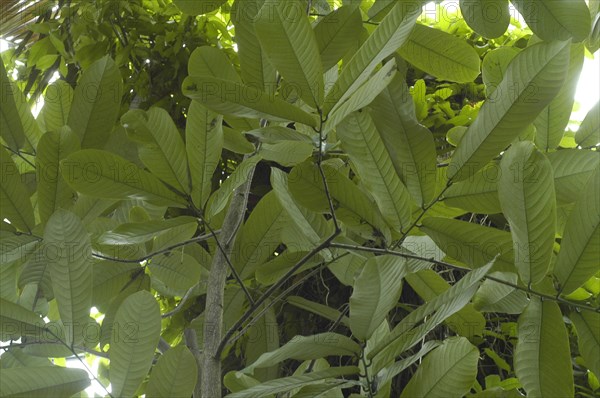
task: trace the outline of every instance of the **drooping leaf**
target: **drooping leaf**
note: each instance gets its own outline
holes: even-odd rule
[[[462,15],[469,26],[476,32],[484,37],[491,39],[501,36],[506,32],[510,22],[510,13],[508,0],[460,0],[460,7]]]
[[[96,61],[85,70],[78,82],[73,95],[73,101],[68,118],[68,125],[80,139],[82,148],[104,148],[114,124],[119,114],[123,87],[120,71],[112,59],[108,55]]]
[[[552,396],[563,397],[574,396],[573,375],[569,345],[569,339],[560,309],[556,302],[547,300],[542,301],[539,297],[532,297],[530,302],[523,312],[519,317],[518,326],[518,339],[514,356],[514,366],[515,372],[528,396],[541,397]]]
[[[145,391],[148,398],[161,398],[182,397],[191,396],[197,381],[198,374],[196,361],[193,355],[185,345],[180,345],[166,351],[159,359],[153,369]]]
[[[90,237],[78,217],[69,211],[59,209],[49,218],[44,231],[44,240],[46,259],[49,263],[53,290],[57,303],[61,321],[66,328],[72,328],[71,333],[67,333],[67,344],[79,343],[84,340],[85,336],[82,332],[87,325],[89,320],[92,297],[93,275]]]
[[[577,332],[579,352],[584,358],[586,366],[595,374],[600,374],[600,356],[596,355],[600,350],[600,330],[598,326],[600,323],[600,314],[589,311],[584,311],[580,312],[570,312],[569,317],[575,326]]]
[[[208,199],[211,191],[211,178],[218,164],[220,157],[224,141],[222,122],[223,117],[207,109],[196,101],[192,101],[188,111],[186,126],[186,148],[192,185],[192,199],[197,207],[202,208]]]
[[[45,322],[39,315],[13,302],[0,298],[0,340],[7,341],[12,339],[16,340],[22,336],[31,335],[36,336],[44,333]]]
[[[167,111],[158,107],[153,107],[146,112],[139,110],[132,110],[121,116],[121,123],[126,127],[131,138],[139,143],[138,154],[141,161],[151,173],[181,192],[189,193],[191,187],[189,173],[187,165],[187,156],[183,141],[177,128]]]
[[[496,89],[494,100],[488,99],[481,108],[476,119],[469,127],[452,157],[447,174],[448,179],[454,181],[465,179],[484,167],[487,162],[504,149],[521,133],[550,102],[562,87],[568,67],[570,42],[553,42],[551,43],[540,43],[527,48],[518,54],[510,64],[501,83]]]
[[[142,243],[162,234],[167,233],[172,229],[179,226],[187,224],[192,224],[197,225],[197,221],[194,217],[186,216],[181,216],[165,220],[153,220],[137,223],[124,223],[113,229],[102,234],[98,239],[100,243],[117,245]]]
[[[70,208],[74,201],[74,192],[66,183],[61,173],[60,166],[60,161],[72,153],[78,151],[80,148],[79,138],[66,126],[56,131],[50,131],[44,134],[40,140],[36,158],[36,169],[37,183],[38,205],[41,222],[45,223],[57,208]]]
[[[393,53],[405,43],[414,27],[416,21],[421,12],[421,6],[416,4],[409,4],[399,1],[391,10],[357,51],[345,67],[326,97],[323,112],[327,116],[333,108],[348,99],[353,92],[365,82],[379,63]]]
[[[10,224],[23,231],[31,232],[35,226],[35,219],[33,209],[26,186],[22,180],[22,176],[17,166],[12,159],[10,154],[2,147],[0,147],[0,164],[2,172],[0,180],[0,218],[9,220]]]
[[[401,397],[406,398],[421,397],[458,398],[462,397],[468,392],[475,381],[477,374],[477,368],[479,357],[479,351],[464,337],[446,339],[442,344],[427,355],[402,392]]]
[[[545,41],[562,40],[567,40],[572,38],[574,42],[579,42],[585,40],[589,35],[591,28],[591,20],[589,11],[584,0],[554,1],[516,0],[510,0],[523,17],[533,32]]]
[[[308,300],[302,297],[296,296],[291,296],[286,299],[286,302],[298,308],[304,309],[320,316],[333,322],[338,321],[336,320],[341,319],[340,323],[344,325],[349,325],[349,319],[347,316],[343,316],[340,312],[330,307],[323,305],[319,303]]]
[[[585,187],[574,207],[567,221],[561,243],[561,247],[554,269],[554,273],[560,285],[560,292],[567,294],[571,293],[576,289],[581,286],[598,271],[598,255],[600,248],[600,204],[598,198],[598,192],[600,192],[600,166],[593,175],[588,179]]]
[[[254,87],[237,82],[208,76],[187,76],[183,83],[182,88],[184,95],[199,102],[208,108],[222,114],[240,117],[257,118],[263,117],[275,121],[295,121],[317,128],[317,120],[314,116],[279,98],[271,96],[265,92]]]
[[[499,199],[504,215],[509,222],[512,237],[515,256],[515,264],[522,282],[527,284],[540,282],[548,271],[553,248],[556,226],[556,202],[554,194],[552,167],[546,157],[534,148],[533,142],[524,141],[513,145],[504,155],[500,165],[502,173],[499,178],[498,189]]]
[[[314,28],[314,31],[324,72],[335,66],[350,49],[359,44],[359,36],[362,22],[360,17],[360,13],[356,8],[349,5],[344,5],[330,13],[320,20]]]
[[[109,199],[119,199],[136,198],[153,201],[160,204],[184,207],[188,204],[183,198],[170,191],[158,178],[117,155],[104,151],[92,149],[77,151],[61,161],[61,167],[64,179],[72,188],[84,194]]]
[[[396,171],[417,203],[422,206],[427,204],[433,199],[435,186],[436,151],[432,133],[417,121],[415,114],[414,105],[406,84],[400,75],[396,75],[390,83],[372,103],[372,117],[378,132],[388,152]]]
[[[314,32],[306,15],[306,5],[297,0],[282,1],[274,0],[265,0],[257,16],[255,27],[262,48],[271,62],[290,86],[294,88],[298,95],[308,104],[314,108],[321,107],[324,97],[323,71],[319,55],[319,49]]]
[[[39,117],[42,117],[44,122],[46,131],[55,131],[68,124],[68,118],[73,99],[73,89],[65,80],[57,80],[46,88],[44,95],[44,104]]]
[[[110,343],[110,378],[113,396],[133,396],[147,374],[152,364],[152,360],[159,340],[161,328],[160,308],[153,295],[146,291],[141,291],[128,296],[120,306],[115,316]]]
[[[396,173],[388,152],[376,129],[371,115],[365,111],[352,113],[344,120],[337,130],[337,134],[342,142],[342,146],[356,166],[358,173],[374,197],[386,221],[397,231],[409,226],[411,221],[411,201],[408,191]]]
[[[587,114],[575,136],[575,139],[578,145],[586,147],[590,146],[594,146],[600,143],[600,102],[597,102]]]
[[[82,369],[65,368],[56,366],[35,366],[33,367],[28,367],[0,369],[0,391],[2,391],[2,396],[9,397],[43,398],[52,396],[57,397],[62,396],[69,397],[82,391],[90,385],[90,380],[86,371]]]
[[[473,81],[480,74],[480,58],[476,51],[467,43],[463,40],[443,31],[420,24],[416,24],[407,41],[398,51],[401,56],[416,67],[440,79],[464,83]]]

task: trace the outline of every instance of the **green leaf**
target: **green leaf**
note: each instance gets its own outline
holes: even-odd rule
[[[486,279],[478,291],[473,299],[473,304],[475,308],[483,312],[497,312],[509,314],[521,314],[528,302],[528,300],[525,292],[512,287],[490,279]],[[514,285],[517,284],[518,275],[516,273],[500,272],[496,272],[489,275]]]
[[[200,46],[191,53],[188,63],[188,74],[191,76],[211,76],[241,83],[241,80],[226,54],[221,50],[215,47],[207,46]]]
[[[358,344],[348,337],[336,333],[329,332],[320,334],[308,336],[295,336],[287,343],[281,347],[273,351],[265,353],[249,366],[242,370],[242,372],[252,374],[256,368],[262,368],[272,366],[288,359],[307,360],[322,358],[329,356],[354,356],[359,355],[361,348]]]
[[[180,345],[166,351],[159,359],[152,371],[146,390],[146,397],[151,398],[161,398],[184,397],[191,396],[197,381],[198,374],[196,361],[193,355],[185,345]]]
[[[308,300],[302,297],[296,296],[291,296],[286,299],[287,303],[318,315],[335,323],[339,318],[341,324],[345,325],[349,325],[349,318],[346,316],[344,316],[337,310],[319,303]]]
[[[353,335],[362,341],[368,340],[374,332],[385,319],[390,310],[394,308],[398,301],[402,290],[402,280],[407,272],[404,259],[396,256],[377,256],[367,260],[360,274],[356,278],[352,295],[350,299],[350,327]]]
[[[133,278],[138,276],[141,272],[140,265],[135,263],[122,263],[102,260],[94,263],[93,268],[93,282],[94,284],[92,298],[92,305],[98,308],[99,312],[106,313],[112,300],[131,282]]]
[[[192,199],[197,207],[202,208],[208,199],[212,189],[212,184],[211,179],[220,159],[221,151],[224,143],[224,139],[222,123],[223,120],[221,116],[209,110],[196,101],[192,101],[187,114],[186,131],[186,148],[192,185]]]
[[[419,351],[415,354],[394,363],[378,372],[376,379],[378,385],[384,385],[392,380],[396,376],[401,372],[410,366],[415,362],[420,359],[428,353],[433,349],[437,347],[441,344],[439,341],[429,340],[422,345]]]
[[[14,232],[0,231],[0,247],[1,251],[0,254],[3,264],[9,264],[17,260],[21,260],[36,250],[40,239],[36,237],[24,234],[15,234]]]
[[[67,333],[67,345],[78,344],[84,340],[85,336],[82,332],[88,324],[92,299],[93,275],[90,237],[78,217],[69,211],[59,209],[49,218],[44,231],[44,242],[46,259],[49,263],[53,290],[57,303],[61,321],[67,329],[72,328],[71,333]]]
[[[70,208],[74,201],[74,192],[66,183],[61,173],[60,161],[72,153],[80,150],[80,145],[78,137],[66,126],[56,131],[50,131],[44,134],[40,140],[36,158],[36,166],[38,206],[41,222],[45,223],[57,208]]]
[[[593,175],[589,178],[579,199],[576,203],[567,221],[561,243],[561,247],[554,269],[554,273],[560,285],[560,292],[567,294],[571,293],[576,289],[581,286],[598,271],[598,255],[600,248],[600,204],[598,198],[598,192],[600,192],[600,166]]]
[[[578,145],[586,147],[591,146],[596,146],[600,141],[600,102],[597,102],[587,114],[575,135],[575,140]]]
[[[525,285],[538,283],[543,279],[548,271],[553,249],[556,227],[556,201],[554,195],[552,168],[547,158],[537,150],[530,141],[524,141],[515,144],[505,153],[500,164],[501,170],[498,186],[498,191],[500,202],[504,215],[509,222],[515,255],[515,265],[521,279]]]
[[[160,308],[154,297],[148,291],[141,291],[128,296],[120,306],[115,316],[111,338],[109,354],[110,358],[110,378],[113,396],[133,397],[137,389],[149,371],[160,336],[161,326]]]
[[[513,141],[535,118],[550,102],[562,87],[568,67],[570,42],[553,42],[533,45],[520,52],[511,62],[501,83],[494,92],[494,96],[489,98],[482,106],[475,121],[470,125],[454,154],[448,167],[447,175],[449,180],[461,180],[471,176]]]
[[[38,126],[31,112],[31,110],[26,98],[16,84],[9,79],[3,62],[0,62],[0,135],[8,147],[15,151],[22,149],[30,150],[36,148],[40,133]]]
[[[11,155],[2,146],[0,149],[0,164],[2,172],[0,180],[0,218],[9,220],[11,224],[20,230],[31,232],[35,225],[35,219],[33,209],[28,192],[19,169],[12,159]]]
[[[498,198],[498,180],[501,172],[499,162],[493,161],[480,170],[467,180],[452,184],[444,194],[444,203],[450,206],[461,208],[465,210],[477,213],[490,214],[496,214],[501,212],[500,202]]]
[[[559,306],[556,302],[547,300],[542,301],[539,297],[533,296],[518,321],[518,339],[514,356],[514,370],[528,397],[545,397],[549,396],[564,397],[574,397],[573,374],[569,344],[569,338]]]
[[[508,67],[515,56],[519,53],[519,49],[513,47],[501,46],[489,51],[485,56],[482,63],[482,79],[486,87],[486,91],[487,97],[491,97],[493,93],[502,81]]]
[[[287,377],[269,381],[252,387],[248,389],[227,395],[226,398],[260,398],[268,396],[272,394],[277,394],[305,386],[327,382],[331,379],[338,377],[353,375],[357,374],[360,370],[355,366],[348,366],[344,367],[335,367],[303,374],[303,375]],[[338,383],[339,379],[334,382]]]
[[[188,224],[192,224],[197,225],[197,219],[190,216],[181,216],[165,220],[151,220],[146,222],[134,223],[126,223],[122,224],[110,231],[104,232],[98,239],[99,243],[116,245],[144,243],[153,238],[169,232],[176,227]]]
[[[440,79],[464,83],[473,81],[480,74],[480,58],[475,49],[464,40],[443,31],[417,23],[407,41],[398,51],[401,56],[414,66]]]
[[[29,368],[39,366],[52,366],[52,364],[48,358],[41,358],[26,354],[22,348],[8,348],[3,352],[1,361],[0,362],[0,368]]]
[[[187,254],[178,252],[172,253],[154,257],[148,265],[152,276],[158,279],[170,288],[177,290],[185,290],[190,288],[197,284],[200,279],[202,268],[195,258]]]
[[[418,397],[461,398],[469,391],[476,380],[479,355],[479,350],[468,342],[467,338],[448,338],[437,348],[427,355],[404,389],[401,396],[408,398]]]
[[[430,237],[443,250],[446,255],[462,262],[473,268],[477,268],[487,263],[499,255],[495,262],[493,271],[515,271],[514,262],[514,253],[511,235],[507,232],[473,223],[440,217],[428,217],[423,220],[420,229]]]
[[[7,341],[12,339],[16,340],[22,336],[32,335],[33,336],[38,336],[46,332],[44,328],[45,323],[43,319],[37,314],[17,304],[0,297],[0,340]]]
[[[403,2],[398,2],[386,16],[362,45],[343,69],[339,77],[329,91],[325,99],[323,114],[328,115],[333,108],[340,105],[352,95],[369,77],[378,64],[393,53],[405,43],[414,27],[414,25],[422,10],[420,5],[412,7]]]
[[[554,1],[516,0],[511,0],[515,7],[523,17],[533,32],[545,41],[562,40],[567,40],[571,38],[577,43],[586,39],[590,33],[591,27],[591,22],[590,13],[586,5],[584,0]]]
[[[596,355],[600,350],[600,330],[598,326],[600,323],[600,314],[589,311],[584,311],[580,312],[570,312],[569,317],[575,326],[577,332],[579,352],[583,356],[586,365],[595,375],[600,373],[600,356]]]
[[[81,138],[81,148],[103,148],[106,143],[119,114],[123,89],[120,71],[111,58],[107,55],[96,61],[85,70],[78,82],[73,95],[73,101],[68,118],[68,126]]]
[[[274,351],[280,348],[279,337],[278,333],[273,331],[279,330],[277,319],[274,309],[270,304],[270,300],[266,300],[262,307],[266,309],[265,314],[257,322],[253,324],[253,328],[254,336],[249,338],[247,341],[244,354],[245,356],[245,364],[254,363],[259,360],[261,356]],[[276,364],[267,365],[265,366],[259,366],[259,369],[253,370],[254,377],[261,382],[276,379],[279,375],[279,366]]]
[[[534,122],[536,130],[535,138],[535,142],[538,148],[547,152],[558,147],[569,122],[575,99],[575,94],[583,66],[585,48],[583,43],[572,44],[570,51],[570,62],[565,83],[559,92],[549,105],[542,111]]]
[[[249,154],[254,153],[256,149],[253,143],[247,140],[244,135],[241,131],[235,130],[226,126],[222,126],[223,130],[223,148],[235,153],[242,154]]]
[[[337,64],[352,48],[359,45],[359,38],[362,27],[362,22],[360,12],[354,7],[350,5],[345,5],[328,14],[323,18],[319,20],[314,30],[323,70],[327,71]]]
[[[510,13],[508,0],[460,0],[460,6],[461,12],[463,17],[469,26],[476,32],[485,38],[492,39],[502,36],[506,31],[510,23]]]
[[[302,132],[285,127],[279,126],[268,126],[263,128],[245,131],[244,134],[253,136],[259,139],[263,143],[273,144],[284,141],[300,141],[313,143],[313,139],[307,134],[302,133]]]
[[[35,367],[27,367],[4,369],[0,369],[0,389],[2,396],[9,397],[45,398],[46,397],[69,397],[82,391],[90,385],[90,380],[86,371],[82,369],[63,368],[56,366],[37,366]]]
[[[233,252],[239,254],[233,258],[234,264],[240,275],[244,279],[251,277],[254,273],[257,267],[270,257],[275,250],[279,245],[281,241],[280,235],[283,224],[287,220],[286,214],[274,193],[271,191],[261,199],[254,209],[241,229],[240,234],[236,240]]]
[[[464,308],[447,318],[445,322],[449,327],[459,335],[466,337],[472,341],[474,337],[483,335],[483,331],[486,321],[482,314],[474,308],[471,304],[467,304]],[[451,286],[439,275],[434,270],[426,269],[414,273],[410,273],[405,276],[406,280],[422,299],[428,302],[448,290]]]
[[[44,95],[44,104],[39,117],[43,118],[46,131],[55,131],[68,124],[68,118],[73,99],[73,89],[65,80],[58,80],[46,87]]]
[[[183,94],[190,98],[199,102],[208,108],[222,114],[240,117],[257,118],[265,118],[275,121],[296,121],[312,127],[318,127],[317,120],[314,116],[279,98],[271,96],[265,92],[254,87],[237,82],[208,76],[187,76],[184,81],[182,87]]]
[[[139,110],[132,110],[121,116],[121,123],[127,128],[129,137],[140,143],[138,150],[139,158],[149,171],[162,180],[181,192],[189,193],[191,187],[187,162],[186,150],[180,134],[175,124],[165,109],[153,107],[146,112]]]
[[[276,162],[285,167],[291,167],[304,161],[312,155],[314,147],[313,142],[299,141],[283,141],[273,144],[262,144],[258,153],[264,160]]]
[[[433,136],[429,130],[417,122],[414,105],[406,84],[400,75],[396,75],[388,85],[371,104],[373,121],[389,155],[396,171],[406,186],[411,195],[420,206],[426,205],[433,199],[436,179],[436,154]]]
[[[342,147],[346,150],[357,169],[359,175],[374,197],[386,221],[397,231],[409,226],[411,221],[411,201],[408,191],[396,173],[388,152],[376,129],[371,116],[366,112],[356,112],[346,117],[337,130],[337,134],[342,142]]]
[[[256,32],[262,47],[270,61],[281,74],[283,78],[297,93],[306,103],[314,108],[319,108],[323,104],[324,94],[323,70],[320,60],[318,47],[314,32],[306,15],[306,5],[297,0],[282,1],[274,0],[265,0],[257,16],[255,27]]]
[[[133,198],[154,201],[158,204],[184,207],[188,204],[183,198],[170,191],[158,178],[119,156],[106,151],[89,149],[76,152],[61,161],[61,166],[63,177],[71,187],[83,194],[109,199],[124,199]]]

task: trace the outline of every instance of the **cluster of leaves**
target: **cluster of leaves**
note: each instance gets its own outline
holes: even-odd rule
[[[445,397],[592,396],[600,387],[600,276],[598,272],[600,208],[599,106],[592,109],[576,133],[566,132],[586,51],[598,50],[600,2],[511,0],[530,28],[511,18],[508,0],[460,0],[460,13],[417,0],[381,1],[180,0],[171,2],[61,2],[29,30],[35,35],[32,46],[6,52],[0,75],[0,127],[2,172],[0,182],[0,340],[7,342],[0,358],[0,396],[69,396],[81,393],[91,383],[85,371],[64,367],[66,357],[94,361],[99,366],[94,378],[112,396],[220,396],[222,389],[234,397],[290,396]],[[35,118],[30,106],[42,92],[46,103]],[[199,374],[222,371],[223,377],[199,379]]]

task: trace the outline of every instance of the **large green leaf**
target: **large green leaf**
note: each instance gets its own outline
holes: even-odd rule
[[[314,32],[306,15],[306,5],[297,0],[280,1],[276,0],[265,0],[258,14],[255,29],[262,47],[270,61],[281,74],[289,86],[294,88],[298,95],[309,105],[316,108],[321,107],[324,97],[323,70],[319,55],[319,49]]]
[[[160,308],[154,297],[148,291],[141,291],[128,296],[119,307],[114,320],[109,352],[110,360],[110,378],[112,389],[112,395],[120,397],[132,397],[150,369],[156,348],[160,337],[161,325]]]
[[[123,87],[120,71],[112,59],[108,55],[96,61],[86,69],[79,80],[74,92],[73,101],[68,118],[68,124],[75,133],[80,137],[82,148],[104,148],[120,110]]]
[[[576,42],[584,41],[589,35],[591,28],[591,20],[590,13],[586,5],[584,0],[569,0],[547,1],[525,0],[510,0],[523,17],[533,32],[545,41],[562,40],[567,40],[571,38]]]
[[[474,308],[471,304],[467,304],[464,308],[447,318],[445,322],[449,328],[456,332],[457,334],[468,338],[472,341],[475,336],[482,336],[486,321],[482,314]],[[448,290],[451,286],[438,274],[434,270],[426,269],[414,273],[410,273],[405,276],[406,280],[422,299],[428,302]]]
[[[291,296],[286,299],[287,303],[296,307],[300,308],[318,315],[324,318],[334,322],[340,319],[340,323],[343,325],[349,325],[349,319],[347,316],[343,315],[337,310],[322,304],[308,300],[302,297],[296,296]]]
[[[327,116],[335,106],[344,102],[359,87],[366,81],[379,63],[392,54],[405,43],[414,27],[416,21],[421,12],[420,4],[412,7],[403,2],[398,2],[386,16],[358,50],[343,69],[339,77],[329,91],[325,101],[323,113]]]
[[[408,398],[426,397],[431,398],[461,398],[468,392],[475,381],[477,374],[477,368],[479,357],[479,350],[475,347],[464,337],[446,339],[440,346],[427,355],[402,392],[401,397]]]
[[[468,128],[452,158],[447,173],[448,179],[453,180],[465,179],[484,167],[487,162],[504,149],[526,128],[533,122],[535,118],[550,102],[562,87],[568,67],[570,42],[553,42],[551,43],[540,43],[527,48],[518,54],[510,64],[501,83],[496,89],[493,96],[488,99],[481,108],[476,119]]]
[[[489,39],[497,38],[505,33],[510,23],[510,13],[508,0],[460,0],[460,7],[462,15],[470,27],[479,34]]]
[[[464,209],[472,212],[488,214],[494,214],[502,212],[498,196],[498,180],[501,172],[499,162],[493,161],[480,170],[467,180],[452,184],[444,194],[444,203],[450,206]]]
[[[247,340],[244,353],[246,364],[255,363],[261,356],[274,351],[280,348],[279,337],[278,333],[272,332],[279,329],[275,311],[269,300],[266,300],[262,307],[266,307],[266,311],[257,322],[253,323],[253,335]],[[276,362],[275,364],[268,364],[265,366],[261,366],[257,369],[253,370],[253,376],[258,380],[262,382],[275,379],[279,377],[279,372],[280,368]]]
[[[180,345],[166,351],[159,359],[152,371],[146,390],[146,397],[151,398],[163,398],[186,397],[191,396],[197,381],[198,374],[196,361],[193,355],[185,345]]]
[[[345,5],[335,10],[319,20],[317,24],[314,28],[315,35],[323,68],[326,71],[335,66],[350,49],[359,44],[359,37],[362,26],[361,16],[359,10],[350,5]]]
[[[341,141],[344,149],[348,154],[356,167],[359,175],[374,197],[385,219],[394,229],[398,231],[409,226],[411,221],[411,200],[408,191],[396,173],[389,154],[385,149],[385,145],[377,131],[371,115],[366,111],[351,113],[340,125],[337,130],[337,134]]]
[[[219,161],[224,140],[222,122],[223,120],[221,116],[209,110],[196,101],[192,101],[187,114],[186,131],[186,148],[192,185],[192,199],[197,207],[202,208],[208,199],[212,188],[211,178],[217,166]]]
[[[0,340],[7,341],[12,339],[16,340],[22,336],[30,335],[37,336],[45,332],[44,329],[45,322],[39,315],[13,302],[0,298]]]
[[[197,225],[197,219],[190,216],[181,216],[165,220],[153,220],[137,223],[124,223],[113,229],[104,233],[98,238],[98,242],[106,244],[112,244],[116,245],[123,244],[134,244],[146,242],[151,239],[162,234],[167,233],[172,229],[179,226],[189,224],[193,224]]]
[[[487,278],[483,283],[473,299],[473,304],[475,308],[483,312],[499,312],[509,314],[521,314],[528,302],[527,296],[525,292],[502,283]],[[490,276],[514,285],[517,284],[518,277],[517,273],[501,272],[490,273]]]
[[[265,118],[276,121],[296,121],[314,127],[318,125],[316,117],[281,99],[270,95],[265,92],[254,87],[237,82],[209,76],[187,76],[183,83],[182,88],[184,95],[199,102],[208,108],[222,114],[240,117],[257,118]]]
[[[261,398],[309,385],[331,382],[340,383],[334,378],[358,374],[359,370],[356,366],[348,366],[344,367],[335,367],[303,374],[296,376],[292,376],[273,380],[254,386],[248,389],[227,395],[226,398]]]
[[[554,189],[552,167],[546,157],[536,149],[531,141],[522,141],[512,146],[504,155],[500,165],[501,171],[498,186],[498,192],[502,210],[510,226],[515,256],[515,264],[522,282],[527,284],[540,282],[545,276],[549,268],[554,242],[556,226],[556,201],[554,195]]]
[[[77,151],[61,161],[61,167],[63,176],[69,185],[77,191],[87,195],[109,199],[123,199],[134,198],[154,201],[160,204],[187,207],[187,202],[183,198],[170,191],[158,178],[117,155],[104,151],[92,149]]]
[[[414,200],[421,206],[428,204],[433,198],[434,194],[436,177],[436,154],[433,136],[429,130],[417,122],[414,105],[406,84],[400,75],[396,75],[388,85],[371,104],[373,121],[389,155],[396,171],[403,181]]]
[[[573,374],[569,344],[569,338],[559,306],[555,301],[543,300],[534,296],[519,318],[518,323],[518,339],[514,356],[514,370],[528,397],[574,397]]]
[[[284,361],[288,359],[307,360],[322,358],[329,356],[356,356],[360,354],[361,348],[358,344],[348,337],[336,333],[329,332],[310,336],[295,336],[287,343],[281,347],[273,351],[265,353],[250,365],[241,371],[247,373],[253,373],[256,368],[268,367]]]
[[[494,49],[486,53],[482,63],[482,79],[486,87],[486,93],[488,97],[491,97],[493,93],[500,84],[510,63],[520,50],[514,47],[502,46]]]
[[[367,260],[360,274],[356,278],[352,295],[350,299],[350,327],[353,335],[362,341],[367,341],[385,319],[390,310],[394,308],[400,296],[402,289],[402,280],[407,272],[404,259],[396,256],[377,256]]]
[[[61,173],[60,166],[60,161],[72,153],[80,150],[80,143],[78,137],[66,126],[56,131],[50,131],[44,134],[40,140],[36,158],[36,166],[38,206],[41,222],[45,223],[57,208],[70,208],[74,201],[74,192],[66,183]]]
[[[12,159],[10,154],[2,147],[0,147],[0,163],[2,172],[0,180],[0,215],[2,219],[7,219],[11,224],[22,231],[26,231],[31,232],[35,225],[35,217],[27,188],[23,182],[22,176],[17,166]]]
[[[580,126],[578,131],[576,132],[575,139],[578,144],[585,147],[598,145],[600,142],[600,102],[597,102],[588,113]]]
[[[311,156],[315,147],[314,143],[303,141],[281,141],[281,142],[270,144],[265,143],[261,145],[258,153],[264,160],[276,162],[285,167],[291,167],[304,161]]]
[[[198,283],[202,272],[202,268],[195,258],[187,254],[178,252],[172,253],[154,257],[148,265],[153,277],[164,283],[167,287],[178,290],[185,290],[190,288]]]
[[[40,133],[38,126],[32,114],[27,100],[16,84],[9,79],[3,61],[0,61],[0,135],[8,147],[15,151],[22,149],[30,150],[36,148]]]
[[[480,74],[480,59],[478,54],[472,46],[462,39],[440,30],[428,27],[417,23],[414,29],[406,42],[398,51],[401,56],[416,67],[440,79],[464,83],[473,81]]]
[[[198,15],[202,15],[213,11],[217,9],[227,1],[225,0],[174,0],[173,2],[183,13],[194,16]]]
[[[41,398],[52,397],[69,397],[82,391],[90,385],[90,380],[86,371],[82,369],[63,368],[56,366],[37,366],[33,367],[25,367],[4,369],[0,369],[0,390],[3,397]]]
[[[575,205],[567,221],[561,243],[561,248],[553,271],[560,285],[560,291],[567,294],[572,292],[577,288],[581,286],[598,271],[598,254],[600,250],[600,202],[597,197],[600,190],[600,166],[588,180],[587,185]]]
[[[498,255],[494,265],[494,270],[509,271],[514,271],[514,253],[511,235],[507,232],[473,223],[440,217],[428,217],[423,220],[420,229],[424,232],[449,256],[466,264],[470,267],[476,268],[484,265]]]
[[[586,366],[595,374],[600,374],[600,356],[596,354],[600,351],[600,328],[597,326],[600,325],[600,314],[589,311],[584,311],[580,312],[570,312],[569,317],[575,326],[577,332],[579,351],[585,360]]]
[[[56,299],[61,321],[66,328],[72,328],[72,333],[68,333],[66,343],[70,345],[74,342],[78,344],[86,338],[82,333],[89,320],[92,299],[93,275],[90,237],[78,217],[69,211],[59,209],[49,218],[44,231],[44,243],[46,258],[50,265],[51,276],[53,291]]]
[[[571,45],[570,53],[570,61],[565,83],[557,95],[547,107],[542,111],[534,122],[536,130],[535,138],[535,142],[538,148],[547,152],[551,149],[555,149],[560,143],[562,137],[569,122],[575,99],[574,98],[581,72],[583,67],[585,46],[581,43]]]
[[[46,131],[55,131],[68,124],[68,118],[73,99],[73,89],[65,80],[57,80],[46,88],[44,95],[44,104],[39,117],[43,118]]]
[[[197,75],[202,76],[211,76],[237,82],[241,82],[240,78],[225,52],[215,47],[207,46],[200,46],[191,53],[188,63],[188,74],[191,76]]]
[[[141,144],[138,149],[139,158],[150,172],[176,189],[181,192],[189,193],[191,187],[187,162],[186,150],[180,134],[176,126],[167,111],[158,107],[153,107],[146,112],[139,110],[131,110],[122,116],[121,123],[127,128],[129,137]]]

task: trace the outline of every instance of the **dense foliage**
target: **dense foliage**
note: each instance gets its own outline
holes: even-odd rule
[[[0,396],[87,396],[84,390],[93,382],[98,393],[115,397],[347,397],[594,397],[600,390],[600,154],[600,108],[596,104],[575,133],[569,129],[575,90],[585,57],[598,50],[600,38],[600,2],[596,0],[510,0],[462,0],[441,5],[418,0],[197,0],[71,1],[59,0],[7,6],[3,34],[16,45],[2,54],[0,109],[1,164],[0,195]],[[74,359],[93,370],[93,381],[85,370],[72,368]]]

